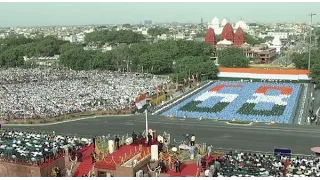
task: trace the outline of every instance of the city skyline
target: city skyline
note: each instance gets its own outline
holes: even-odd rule
[[[225,18],[232,22],[236,22],[242,19],[247,22],[261,22],[265,23],[286,22],[297,22],[295,23],[310,22],[310,17],[306,16],[312,12],[316,13],[320,7],[320,3],[242,3],[219,3],[215,2],[201,3],[192,2],[186,3],[133,3],[114,3],[110,2],[100,3],[20,3],[7,3],[1,2],[0,9],[0,27],[35,26],[59,26],[113,24],[138,24],[146,20],[151,20],[155,23],[177,22],[186,23],[199,23],[202,17],[204,24],[212,20],[215,16],[221,19]],[[320,15],[313,18],[315,23],[320,20]]]

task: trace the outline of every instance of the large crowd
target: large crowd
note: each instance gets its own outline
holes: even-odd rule
[[[261,153],[256,153],[234,152],[230,151],[229,153],[216,159],[212,159],[208,161],[206,157],[200,160],[203,168],[205,169],[204,174],[207,177],[320,177],[320,163],[319,158],[311,157],[293,157],[277,156],[269,155]]]
[[[83,137],[67,136],[56,135],[53,133],[39,133],[31,132],[13,131],[9,131],[5,130],[7,131],[2,132],[0,138],[0,159],[15,162],[36,164],[37,165],[43,164],[55,159],[67,152],[71,153],[76,150],[88,146],[92,143],[92,139],[82,138]]]
[[[148,76],[131,73],[126,73],[92,70],[94,71],[80,71],[49,69],[22,69],[14,68],[14,69],[0,70],[0,119],[19,119],[42,118],[50,118],[66,114],[90,111],[97,111],[102,110],[106,111],[115,110],[123,110],[129,108],[135,99],[141,92],[154,93],[157,86],[168,83],[168,79],[152,76]]]

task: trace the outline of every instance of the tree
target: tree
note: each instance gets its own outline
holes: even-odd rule
[[[291,58],[293,63],[294,63],[296,68],[299,69],[308,69],[309,55],[309,53],[307,52],[300,54],[299,53],[295,53],[291,54]],[[320,62],[320,55],[319,57],[320,50],[312,50],[311,53],[310,64],[311,68],[316,62]]]
[[[149,31],[147,31],[149,35],[154,36],[156,36],[164,34],[168,34],[169,32],[169,28],[161,28],[157,27],[155,28],[151,28],[147,30]]]
[[[98,45],[102,45],[106,43],[115,44],[124,43],[129,44],[142,42],[145,39],[143,35],[137,33],[130,30],[110,31],[106,30],[102,30],[100,31],[96,31],[86,34],[85,39],[86,44],[88,44],[93,43]]]
[[[196,37],[205,37],[206,33],[207,32],[201,31],[203,32],[198,32],[196,35]]]
[[[120,70],[124,68],[128,71],[127,67],[129,66],[128,62],[129,63],[131,59],[131,54],[132,54],[130,49],[128,45],[124,44],[120,45],[113,50],[113,53],[115,62],[112,62],[117,65],[118,70]]]
[[[265,36],[263,39],[263,41],[268,42],[266,41],[271,41],[275,38],[271,36]]]
[[[229,67],[244,68],[249,66],[249,59],[243,54],[243,50],[240,48],[227,48],[217,51],[218,57],[218,61],[221,66],[225,67]]]
[[[127,23],[128,24],[123,24],[122,26],[126,28],[131,28],[132,26],[131,25]]]
[[[248,33],[245,32],[244,36],[245,36],[246,43],[253,45],[258,44],[260,44],[266,42],[264,39],[259,38],[252,36]]]
[[[215,35],[216,39],[217,42],[221,41],[221,35]]]
[[[218,67],[216,66],[212,60],[211,60],[206,56],[185,56],[185,57],[178,59],[173,67],[175,74],[173,74],[171,78],[174,80],[177,80],[177,76],[179,82],[183,81],[184,79],[188,79],[190,76],[198,74],[198,75],[205,74],[211,79],[213,79],[218,76],[217,75],[218,71]]]
[[[311,68],[311,73],[312,81],[313,79],[316,83],[320,83],[320,61],[318,61],[318,62],[312,65]]]

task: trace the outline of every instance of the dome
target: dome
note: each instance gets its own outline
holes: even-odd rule
[[[249,30],[249,26],[242,20],[238,21],[235,25],[235,29],[236,29],[240,27],[245,31],[248,31]]]
[[[228,22],[226,18],[224,18],[221,22],[221,26],[224,27]]]
[[[245,43],[240,46],[245,49],[250,48],[251,45],[247,43]]]
[[[223,40],[218,42],[217,44],[220,45],[231,45],[234,43],[231,41],[229,41],[225,39]]]
[[[275,46],[281,46],[282,44],[280,38],[277,36],[275,36],[272,42],[272,45]]]
[[[236,31],[234,35],[234,41],[233,41],[236,46],[240,46],[244,44],[245,42],[245,38],[244,33],[241,27],[239,27]]]
[[[234,38],[234,34],[233,29],[230,23],[227,23],[223,28],[221,35],[221,40],[224,40],[225,39],[229,41],[233,42]]]
[[[205,38],[205,42],[208,43],[215,45],[216,45],[216,40],[214,30],[211,28],[209,28],[206,33]]]
[[[214,17],[211,22],[211,25],[215,26],[218,25],[219,27],[220,23],[220,20],[216,17]]]

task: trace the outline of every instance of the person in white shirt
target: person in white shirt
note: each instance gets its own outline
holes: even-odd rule
[[[209,172],[210,174],[209,169],[208,169],[206,170],[205,171],[204,175],[205,173],[205,177],[209,177]]]
[[[195,135],[193,133],[190,140],[190,146],[195,146]]]

